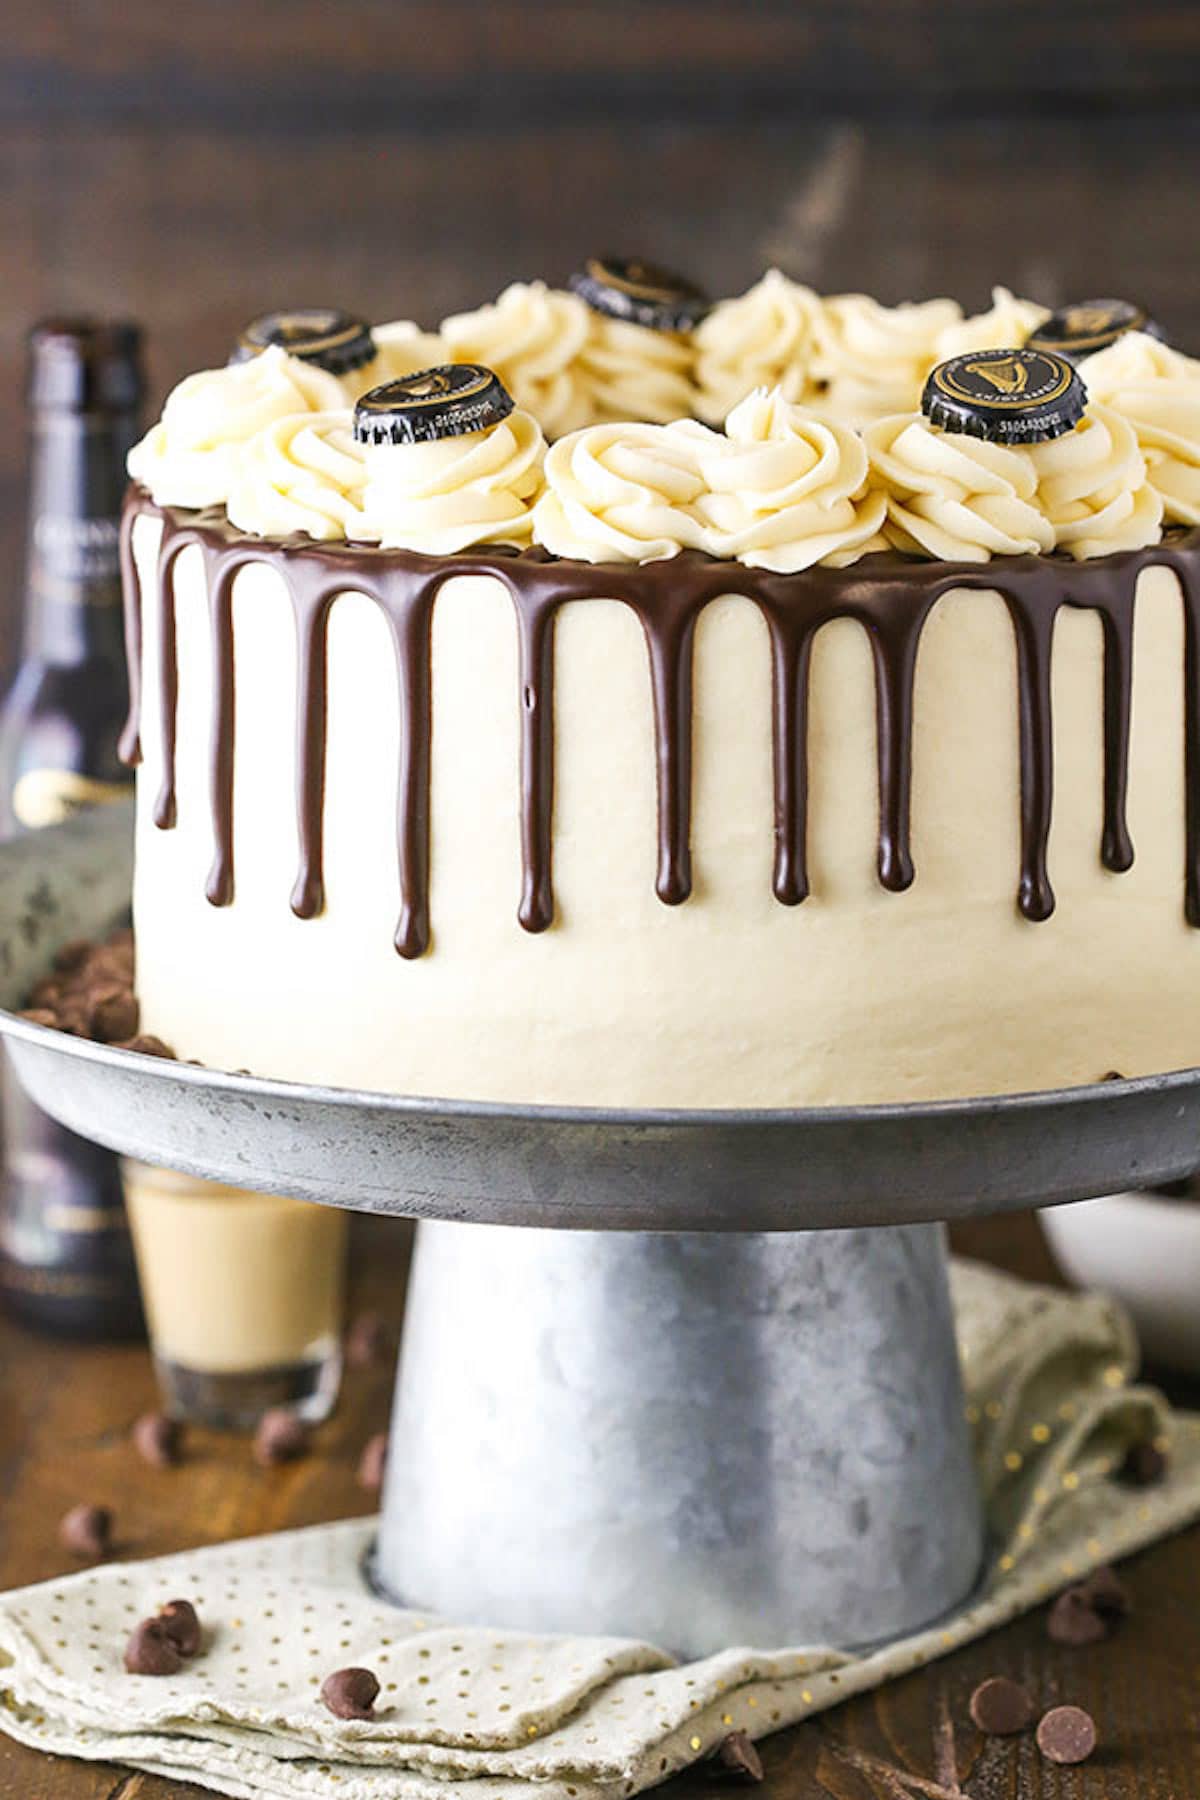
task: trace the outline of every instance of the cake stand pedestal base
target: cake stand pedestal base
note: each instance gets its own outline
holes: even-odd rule
[[[943,1228],[931,1225],[789,1233],[605,1233],[422,1222],[411,1280],[375,1577],[392,1597],[447,1618],[536,1631],[646,1637],[689,1659],[732,1645],[832,1644],[853,1647],[905,1633],[952,1609],[977,1581],[983,1556],[983,1519],[969,1447],[947,1282]]]

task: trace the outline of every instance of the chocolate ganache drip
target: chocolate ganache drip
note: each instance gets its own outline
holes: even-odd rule
[[[526,931],[539,932],[553,921],[554,620],[567,602],[606,599],[627,605],[642,623],[653,694],[658,807],[657,894],[665,904],[681,904],[691,894],[692,666],[696,624],[705,605],[724,595],[742,596],[757,604],[768,626],[772,663],[775,841],[772,891],[781,904],[797,905],[807,896],[807,714],[812,645],[819,629],[835,618],[855,619],[868,634],[875,674],[879,811],[878,874],[884,888],[900,893],[915,880],[910,840],[914,676],[922,628],[938,598],[954,588],[999,592],[1012,619],[1017,653],[1021,804],[1020,912],[1032,922],[1049,918],[1056,904],[1046,861],[1053,807],[1052,647],[1056,618],[1063,605],[1097,612],[1104,635],[1104,817],[1100,858],[1114,873],[1129,869],[1135,853],[1126,821],[1135,593],[1138,576],[1152,565],[1170,568],[1182,588],[1186,636],[1186,917],[1200,926],[1200,532],[1176,535],[1157,545],[1083,562],[1036,555],[972,563],[925,562],[890,553],[873,554],[850,566],[777,574],[689,551],[648,565],[583,563],[487,546],[438,559],[410,551],[296,539],[266,540],[238,533],[220,511],[188,512],[158,506],[136,487],[126,500],[121,537],[131,709],[120,751],[127,762],[139,761],[143,595],[131,547],[134,521],[144,513],[163,523],[154,586],[163,772],[153,819],[164,830],[175,824],[175,739],[178,692],[174,574],[180,552],[195,545],[205,562],[213,662],[210,780],[214,853],[205,893],[214,906],[233,900],[233,773],[235,749],[233,583],[241,568],[260,562],[280,574],[293,607],[297,641],[297,821],[300,852],[290,905],[302,919],[322,912],[327,640],[331,605],[343,591],[365,593],[389,620],[401,697],[400,757],[397,775],[398,953],[414,959],[428,948],[432,613],[440,586],[457,575],[485,575],[501,583],[512,599],[519,641],[522,881],[517,917]]]

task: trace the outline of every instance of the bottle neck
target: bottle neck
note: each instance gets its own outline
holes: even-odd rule
[[[125,459],[139,433],[136,414],[88,413],[46,409],[36,412],[32,422],[24,655],[52,663],[77,664],[92,656],[118,654],[122,635],[121,590],[118,550],[120,505],[126,482]]]

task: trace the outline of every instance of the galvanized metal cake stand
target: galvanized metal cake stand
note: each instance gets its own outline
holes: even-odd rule
[[[387,1593],[453,1619],[540,1630],[642,1636],[691,1656],[732,1644],[869,1643],[907,1631],[951,1609],[973,1589],[985,1559],[984,1527],[966,1433],[940,1220],[1078,1198],[1179,1177],[1200,1162],[1200,1071],[993,1100],[831,1109],[681,1112],[471,1104],[304,1086],[164,1062],[74,1039],[0,1014],[16,1071],[33,1099],[71,1128],[129,1155],[228,1182],[421,1221],[409,1295],[376,1574]],[[0,848],[0,1004],[15,1007],[61,942],[109,928],[129,907],[131,819],[123,807]]]

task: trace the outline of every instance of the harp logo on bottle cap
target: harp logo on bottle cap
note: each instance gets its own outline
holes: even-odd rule
[[[922,412],[939,428],[1000,443],[1032,443],[1057,437],[1073,429],[1083,416],[1087,389],[1066,357],[1028,347],[1015,349],[996,349],[968,352],[937,365],[928,378],[922,396]]]
[[[1128,331],[1140,331],[1159,338],[1164,335],[1156,323],[1148,317],[1145,308],[1120,299],[1106,298],[1071,303],[1054,312],[1036,328],[1027,341],[1027,347],[1051,352],[1071,359],[1090,355],[1109,346]]]

